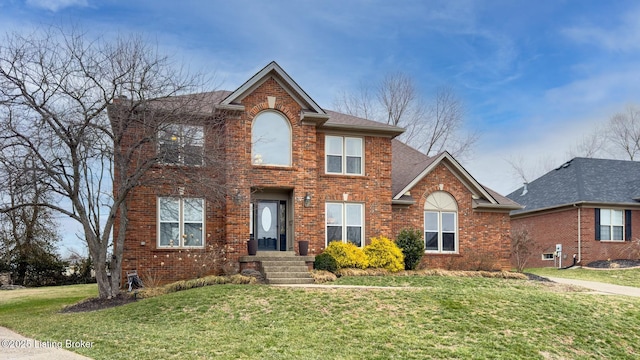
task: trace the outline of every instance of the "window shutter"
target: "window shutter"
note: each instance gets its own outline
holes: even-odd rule
[[[631,241],[632,233],[631,217],[632,213],[631,210],[625,210],[625,241]]]
[[[600,241],[601,240],[600,227],[600,210],[599,208],[595,208],[595,239],[596,241]]]

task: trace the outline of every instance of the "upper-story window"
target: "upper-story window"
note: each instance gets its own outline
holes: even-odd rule
[[[291,127],[289,121],[279,113],[272,111],[265,111],[256,116],[253,121],[252,130],[252,165],[259,165],[291,166],[292,161],[291,158]]]
[[[431,194],[427,197],[424,208],[425,249],[427,252],[448,253],[458,253],[457,220],[457,201],[449,194],[443,191],[439,191]]]
[[[326,162],[326,173],[333,174],[340,174],[363,175],[363,138],[336,136],[326,136],[325,146]]]
[[[178,124],[172,124],[159,131],[158,136],[158,150],[161,162],[167,164],[177,164],[193,166],[198,166],[203,165],[204,131],[202,126],[198,126]]]

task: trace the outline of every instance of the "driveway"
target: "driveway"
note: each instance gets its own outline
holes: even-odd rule
[[[600,294],[611,295],[623,295],[627,296],[640,297],[640,288],[625,286],[616,285],[605,283],[590,281],[571,279],[560,278],[552,277],[547,277],[551,280],[558,283],[565,284],[580,286],[594,291],[595,292]]]

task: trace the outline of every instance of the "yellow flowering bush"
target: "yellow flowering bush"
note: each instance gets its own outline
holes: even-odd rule
[[[404,269],[404,256],[401,249],[397,246],[395,242],[385,237],[382,236],[377,238],[375,237],[371,239],[371,243],[363,248],[368,259],[369,267],[376,268],[382,268],[392,272],[396,272]]]
[[[336,261],[338,268],[355,268],[366,269],[368,266],[368,260],[363,250],[350,242],[332,241],[323,252],[332,256]]]

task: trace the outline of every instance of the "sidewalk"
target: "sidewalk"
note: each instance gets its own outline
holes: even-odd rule
[[[623,295],[627,296],[640,297],[640,288],[625,286],[616,285],[605,283],[590,281],[570,279],[551,277],[546,278],[558,283],[580,286],[594,291],[597,293],[607,295]]]
[[[0,359],[7,360],[86,360],[91,359],[72,352],[64,349],[66,343],[57,343],[46,341],[38,341],[27,338],[8,329],[0,326]]]

